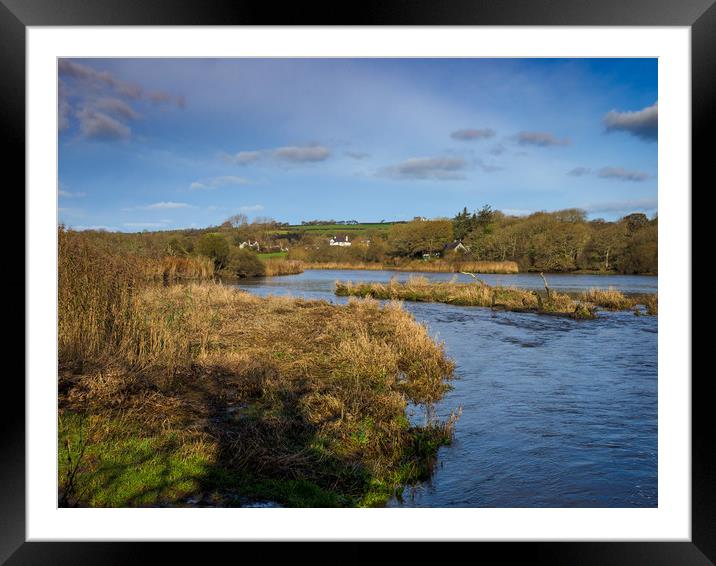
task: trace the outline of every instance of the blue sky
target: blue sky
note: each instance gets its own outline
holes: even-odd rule
[[[313,219],[372,221],[452,216],[466,205],[470,211],[486,205],[516,214],[575,207],[586,209],[590,218],[612,219],[637,210],[652,215],[657,209],[657,59],[64,59],[59,61],[59,220],[78,229],[94,227],[125,231],[155,230],[216,225],[237,212],[293,223]]]

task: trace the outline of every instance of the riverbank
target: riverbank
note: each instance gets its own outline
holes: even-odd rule
[[[419,276],[409,278],[405,283],[393,279],[387,283],[377,283],[373,282],[357,283],[335,281],[335,295],[365,297],[385,300],[396,300],[426,302],[437,302],[462,306],[488,307],[492,309],[560,316],[578,319],[592,319],[596,317],[595,307],[601,307],[613,310],[627,310],[634,309],[639,305],[644,305],[648,314],[656,315],[658,311],[656,295],[636,295],[629,298],[613,288],[606,291],[594,289],[575,297],[551,290],[545,285],[544,293],[512,287],[491,286],[477,279],[475,283],[437,282]]]
[[[276,259],[268,259],[266,260],[260,260],[264,263],[265,269],[265,276],[269,277],[274,276],[292,275],[302,273],[305,267],[304,262],[296,260]]]
[[[597,310],[595,321],[575,321],[564,317],[493,311],[489,308],[461,307],[448,304],[404,301],[403,307],[445,343],[446,351],[457,364],[451,390],[433,407],[436,415],[447,418],[454,407],[463,406],[451,445],[440,449],[438,463],[428,483],[410,487],[386,505],[406,508],[653,507],[657,505],[657,362],[658,317]],[[391,277],[407,281],[409,273],[310,270],[293,277],[243,280],[237,285],[257,296],[287,296],[344,303],[351,298],[335,296],[335,280],[388,283]],[[545,274],[550,289],[576,298],[590,289],[612,286],[626,296],[657,292],[656,278],[633,276],[595,277]],[[477,276],[492,286],[513,286],[545,295],[544,283],[539,274]],[[452,274],[422,274],[432,281],[450,281]],[[456,282],[473,282],[470,276],[458,275]]]
[[[215,283],[160,286],[138,279],[130,258],[106,257],[91,247],[77,248],[61,234],[59,264],[59,502],[61,506],[238,506],[253,500],[270,500],[286,506],[369,506],[383,504],[397,489],[429,477],[438,447],[451,441],[454,419],[432,420],[420,427],[408,421],[407,404],[431,405],[447,392],[454,367],[441,346],[400,305],[358,300],[343,305],[289,298],[262,298]]]
[[[303,264],[304,269],[324,270],[360,270],[383,271],[419,272],[434,272],[455,273],[464,272],[490,274],[509,274],[520,273],[517,263],[512,261],[498,262],[457,262],[435,261],[409,261],[398,264],[393,264],[362,262],[355,263],[343,262],[307,262]]]

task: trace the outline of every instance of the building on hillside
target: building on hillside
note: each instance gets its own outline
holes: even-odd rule
[[[336,236],[332,237],[329,241],[329,246],[335,246],[348,247],[353,244],[349,241],[347,234],[343,236]]]
[[[443,255],[450,252],[454,253],[461,252],[466,253],[470,251],[469,247],[465,246],[461,241],[455,241],[448,244],[443,248]]]
[[[273,244],[271,245],[263,247],[263,251],[267,253],[271,253],[288,252],[289,250],[290,249],[286,246],[281,245],[283,244]]]
[[[243,241],[239,246],[240,249],[245,249],[247,248],[252,249],[257,252],[260,250],[260,246],[258,242],[258,241],[251,242],[250,238],[248,241]]]

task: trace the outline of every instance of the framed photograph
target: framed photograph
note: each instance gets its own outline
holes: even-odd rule
[[[396,8],[369,2],[353,22],[327,21],[320,5],[290,9],[279,16],[264,8],[182,2],[146,5],[0,0],[3,126],[10,143],[6,162],[26,191],[26,383],[12,382],[11,391],[26,404],[4,415],[1,560],[13,563],[128,561],[144,541],[445,541],[500,542],[500,553],[541,563],[712,564],[716,559],[713,470],[707,462],[713,442],[702,378],[691,373],[691,185],[705,167],[710,101],[716,93],[716,9],[711,2],[576,5],[567,1],[510,2],[484,6],[462,1],[438,8],[426,1]]]

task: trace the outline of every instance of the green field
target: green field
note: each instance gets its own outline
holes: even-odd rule
[[[278,234],[297,233],[295,232],[317,235],[332,235],[336,233],[350,233],[356,235],[361,235],[370,230],[387,230],[396,222],[385,222],[381,223],[369,223],[349,224],[345,225],[339,224],[311,225],[292,225],[277,231]]]
[[[273,252],[269,253],[259,253],[257,254],[260,259],[276,259],[287,258],[288,254],[288,252]]]

